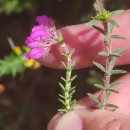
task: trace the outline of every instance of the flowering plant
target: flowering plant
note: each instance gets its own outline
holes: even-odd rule
[[[111,44],[111,40],[112,38],[121,39],[125,39],[125,37],[120,35],[112,35],[112,33],[115,27],[119,27],[119,25],[115,20],[111,19],[111,16],[119,14],[123,12],[123,10],[114,11],[112,12],[105,10],[103,3],[101,0],[96,0],[95,4],[94,2],[94,7],[96,11],[96,16],[92,18],[94,19],[88,23],[87,22],[87,26],[91,26],[104,35],[104,51],[100,52],[99,55],[105,57],[105,61],[106,61],[105,65],[101,65],[100,63],[94,61],[93,64],[99,68],[100,70],[104,72],[104,75],[103,84],[95,84],[94,86],[101,90],[101,94],[97,97],[95,95],[88,93],[88,95],[96,104],[95,106],[91,106],[101,109],[105,109],[108,107],[113,108],[110,110],[114,110],[118,108],[119,107],[114,104],[107,103],[112,92],[116,93],[120,93],[113,88],[121,83],[117,82],[111,84],[110,81],[112,75],[115,74],[122,74],[127,72],[123,70],[114,70],[115,63],[117,58],[122,56],[119,54],[125,50],[124,48],[120,48],[115,50],[112,50]],[[66,70],[66,78],[61,77],[61,78],[65,83],[65,85],[59,83],[63,93],[59,95],[59,100],[64,106],[64,108],[58,110],[58,111],[63,112],[69,112],[73,110],[76,103],[76,101],[71,99],[73,98],[72,97],[75,92],[75,87],[72,87],[72,82],[76,77],[77,76],[71,77],[72,70],[74,69],[75,65],[74,61],[72,59],[72,55],[73,57],[74,50],[69,50],[65,43],[64,42],[62,35],[56,31],[56,28],[53,20],[45,16],[39,16],[35,19],[38,24],[38,25],[33,27],[31,35],[29,36],[25,42],[31,49],[31,50],[26,56],[27,59],[33,58],[36,59],[43,58],[48,54],[50,49],[52,45],[56,44],[60,45],[63,49],[64,50],[62,54],[66,57],[66,63],[61,61],[63,65]],[[104,27],[102,28],[96,24],[100,24]]]
[[[54,24],[54,21],[51,19],[45,16],[39,16],[36,19],[36,23],[37,21],[38,25],[33,27],[31,35],[28,37],[27,38],[25,42],[27,46],[28,45],[31,49],[31,50],[26,56],[27,59],[34,58],[34,59],[38,59],[38,58],[46,56],[50,49],[53,44],[61,43],[62,42],[62,38],[60,33],[59,35],[56,31],[56,28]]]
[[[56,31],[56,28],[54,24],[54,21],[46,16],[38,16],[36,19],[36,21],[39,25],[33,27],[31,35],[28,37],[27,38],[25,42],[31,49],[31,50],[26,56],[27,59],[34,58],[32,59],[37,59],[42,57],[43,58],[48,54],[50,49],[51,49],[51,46],[55,44],[59,44],[63,49],[63,51],[62,55],[63,55],[66,57],[67,63],[62,62],[63,65],[66,70],[66,78],[61,77],[61,78],[65,83],[65,85],[64,85],[61,83],[59,83],[60,86],[63,92],[63,94],[59,94],[59,99],[58,99],[64,106],[64,108],[58,110],[58,111],[63,112],[67,112],[72,111],[76,102],[75,100],[72,100],[72,95],[73,95],[75,91],[75,87],[71,87],[72,80],[73,81],[76,77],[77,76],[71,77],[71,73],[74,68],[74,62],[72,61],[72,57],[74,50],[69,50],[64,42],[64,41],[61,34]]]

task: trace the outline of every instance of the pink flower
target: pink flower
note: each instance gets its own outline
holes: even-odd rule
[[[27,59],[34,58],[32,59],[37,59],[41,57],[43,57],[47,55],[50,49],[53,44],[56,44],[62,41],[62,38],[60,33],[59,35],[56,31],[55,24],[54,26],[54,21],[51,19],[45,16],[39,16],[36,19],[36,23],[37,21],[38,25],[33,27],[31,35],[26,39],[25,44],[31,48],[31,50],[26,56]]]

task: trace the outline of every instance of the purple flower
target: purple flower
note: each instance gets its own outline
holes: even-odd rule
[[[32,59],[37,59],[41,57],[43,57],[47,55],[52,45],[55,44],[60,43],[62,40],[61,34],[58,34],[56,31],[55,24],[54,26],[54,21],[52,19],[45,16],[39,16],[36,19],[36,23],[37,21],[38,25],[33,27],[32,31],[30,36],[26,38],[25,44],[31,48],[31,50],[26,56],[27,59],[34,58]]]

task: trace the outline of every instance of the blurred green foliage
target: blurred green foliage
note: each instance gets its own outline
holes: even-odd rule
[[[31,0],[0,0],[0,13],[4,13],[8,15],[15,12],[16,13],[21,13],[23,11],[28,10],[26,11],[31,11],[31,9],[32,9],[34,5],[33,6],[33,1]]]
[[[23,72],[25,69],[26,68],[25,65],[26,60],[24,56],[22,55],[17,56],[14,54],[9,54],[11,55],[7,56],[2,60],[0,60],[0,77],[4,76],[5,75],[13,75],[11,76],[15,77],[17,73],[23,73]]]
[[[20,46],[15,46],[15,45],[12,40],[11,38],[8,38],[9,43],[12,49],[12,53],[11,51],[10,55],[4,57],[4,59],[0,59],[0,77],[7,75],[14,77],[16,77],[16,74],[19,74],[17,73],[22,74],[25,70],[25,69],[29,68],[38,69],[40,66],[40,64],[34,60],[33,59],[27,60],[25,56],[26,53],[30,51],[30,48],[26,46],[18,47]]]

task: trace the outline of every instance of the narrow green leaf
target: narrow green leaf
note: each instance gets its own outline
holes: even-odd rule
[[[67,67],[65,63],[63,62],[61,62],[62,64],[65,68],[66,70],[67,68]]]
[[[113,31],[115,26],[111,24],[109,28],[108,27],[108,32],[111,34]]]
[[[65,103],[62,99],[58,98],[59,101],[64,105],[65,105]]]
[[[66,99],[64,98],[66,97],[62,96],[64,95],[58,94],[60,98]]]
[[[77,75],[76,75],[72,77],[71,80],[72,81],[74,81],[77,77]]]
[[[127,73],[127,71],[121,70],[113,70],[112,69],[111,74],[123,74]]]
[[[66,109],[58,109],[58,112],[65,113],[67,113]]]
[[[111,13],[112,17],[113,15],[117,15],[123,13],[125,11],[123,10],[115,10],[117,11],[112,11]]]
[[[85,25],[90,26],[91,26],[95,25],[100,22],[99,20],[95,19],[93,20],[92,20]]]
[[[110,37],[117,39],[125,39],[125,37],[120,35],[113,35]]]
[[[70,91],[72,91],[77,87],[75,86],[71,88],[70,87]]]
[[[109,89],[111,89],[121,84],[120,82],[115,82],[111,84],[110,83]]]
[[[106,104],[106,107],[110,107],[115,109],[120,108],[116,105],[112,104]]]
[[[120,26],[115,20],[111,19],[109,19],[108,22],[117,27],[121,27]]]
[[[120,48],[113,50],[112,53],[119,53],[119,54],[127,49],[125,48]]]
[[[110,71],[112,71],[113,67],[114,69],[116,59],[117,58],[113,57],[110,62]]]
[[[60,53],[67,58],[68,56],[68,55],[64,53]]]
[[[100,89],[104,90],[104,86],[100,84],[94,84],[94,86]]]
[[[110,55],[106,52],[99,52],[98,55],[106,57],[108,57]]]
[[[70,96],[72,96],[75,92],[75,90],[74,90],[70,92]]]
[[[71,57],[73,55],[74,51],[74,49],[72,49],[69,54]]]
[[[63,86],[59,81],[59,84],[63,91],[65,90],[64,84]]]
[[[118,53],[111,53],[110,55],[114,57],[120,57],[122,56]]]
[[[74,100],[70,103],[71,109],[72,110],[73,109],[76,103],[76,100]]]
[[[89,93],[87,95],[94,101],[99,104],[100,103],[99,99],[95,96]]]
[[[62,77],[61,78],[65,83],[66,81],[66,79]]]
[[[93,62],[93,64],[103,71],[104,72],[105,72],[105,68],[100,64],[96,62]]]
[[[93,25],[93,29],[94,28],[104,35],[106,35],[106,32],[101,28],[97,26]]]
[[[120,93],[116,90],[107,88],[109,89],[106,89],[111,92],[118,93],[118,94]]]

